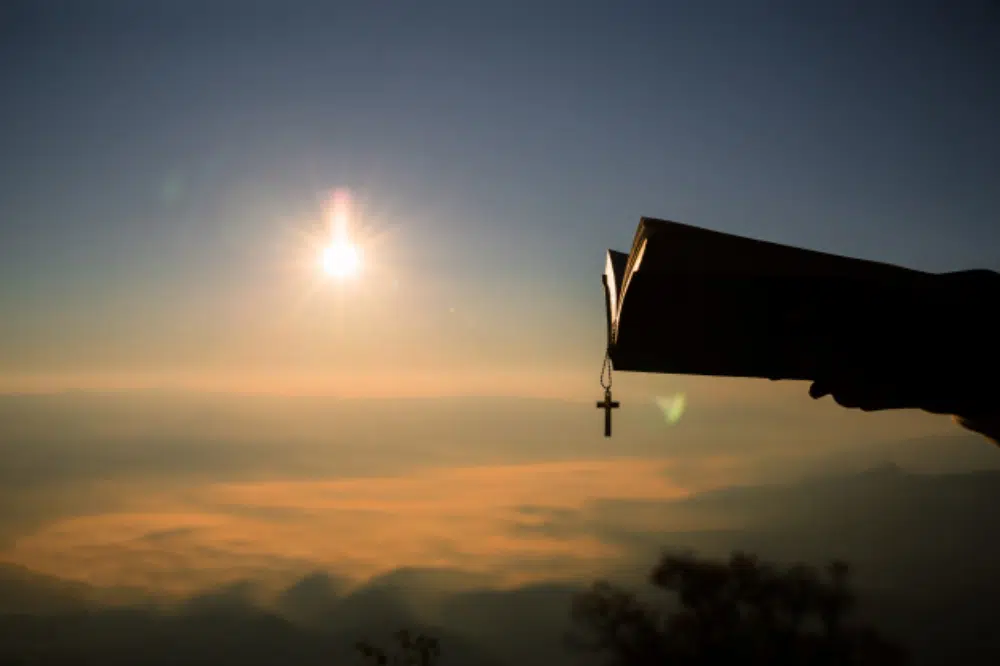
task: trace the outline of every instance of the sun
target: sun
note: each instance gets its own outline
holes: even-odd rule
[[[354,277],[360,273],[362,266],[362,254],[360,248],[346,240],[336,240],[331,244],[322,250],[321,257],[321,265],[324,272],[331,277],[345,279]]]

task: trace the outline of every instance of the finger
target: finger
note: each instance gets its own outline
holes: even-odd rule
[[[879,392],[870,390],[863,385],[852,383],[833,383],[822,381],[816,381],[810,386],[809,393],[813,399],[820,399],[830,395],[838,405],[848,408],[860,408],[870,410],[877,409],[879,404]]]
[[[883,386],[864,381],[837,382],[815,381],[810,388],[810,396],[816,400],[828,395],[832,397],[836,403],[842,407],[850,409],[860,409],[864,411],[878,411],[891,408],[897,405],[892,390]]]
[[[831,392],[828,384],[822,381],[815,381],[810,385],[809,392],[810,397],[814,399],[819,399],[830,394]]]
[[[810,396],[814,399],[820,399],[826,396],[831,396],[838,405],[847,408],[857,408],[863,403],[856,391],[847,390],[840,386],[835,386],[823,381],[814,381],[810,387],[809,392]]]
[[[896,386],[866,381],[855,385],[851,385],[850,390],[839,392],[835,390],[833,394],[838,403],[846,407],[859,409],[868,412],[904,407],[905,401]]]
[[[861,407],[862,404],[858,398],[858,397],[849,393],[839,392],[833,392],[831,394],[835,402],[842,407],[850,409],[855,409]]]

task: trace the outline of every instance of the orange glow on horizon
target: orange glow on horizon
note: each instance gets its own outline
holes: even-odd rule
[[[505,397],[547,398],[566,399],[590,397],[580,391],[587,379],[583,374],[522,371],[492,372],[488,370],[457,373],[430,369],[425,372],[406,371],[363,374],[340,373],[332,369],[325,373],[300,373],[287,371],[215,373],[200,372],[40,373],[0,374],[0,394],[45,394],[75,391],[104,392],[159,390],[242,395],[298,396],[350,398]]]
[[[176,490],[127,492],[119,509],[102,514],[67,517],[18,540],[16,545],[0,554],[0,558],[45,573],[102,586],[132,585],[167,593],[184,594],[266,571],[294,576],[322,568],[358,581],[404,566],[438,566],[490,575],[501,586],[540,580],[591,575],[600,564],[619,555],[620,547],[584,533],[562,537],[529,531],[541,518],[521,510],[525,505],[586,513],[594,496],[630,500],[674,500],[687,496],[690,490],[669,481],[669,463],[656,460],[608,460],[597,459],[488,466],[432,468],[405,475],[317,480],[213,483]],[[632,522],[650,528],[656,516],[636,516]]]

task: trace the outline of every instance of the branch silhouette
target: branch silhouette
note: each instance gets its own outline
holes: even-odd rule
[[[829,664],[852,665],[894,665],[908,663],[905,652],[868,625],[851,620],[856,598],[849,584],[849,568],[844,562],[833,562],[823,571],[802,564],[784,567],[766,563],[738,551],[727,561],[715,561],[686,554],[665,554],[650,575],[651,583],[672,596],[673,606],[659,607],[639,600],[636,595],[601,580],[576,598],[571,612],[577,631],[568,638],[574,648],[602,656],[608,666],[735,664],[771,664],[781,666]]]
[[[434,638],[421,633],[415,635],[406,629],[401,629],[394,634],[397,645],[396,651],[387,651],[365,640],[359,641],[355,644],[355,648],[367,663],[379,666],[434,666],[441,653],[439,642]]]

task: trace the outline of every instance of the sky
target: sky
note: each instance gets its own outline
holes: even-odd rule
[[[997,211],[998,92],[992,83],[996,9],[989,3],[838,3],[834,6],[758,3],[573,3],[431,3],[389,9],[372,3],[99,2],[4,3],[0,278],[4,386],[272,385],[280,390],[390,395],[415,390],[432,374],[451,392],[516,393],[532,385],[551,394],[575,395],[602,353],[601,257],[607,248],[627,249],[640,215],[657,216],[771,240],[936,270],[998,266],[991,231]],[[323,222],[323,201],[340,186],[356,196],[356,225],[381,241],[368,250],[370,276],[350,289],[317,282],[300,240]]]
[[[628,250],[640,216],[659,217],[773,241],[936,271],[998,269],[1000,13],[995,2],[546,2],[48,1],[0,5],[0,478],[0,560],[49,575],[101,585],[187,593],[237,577],[320,569],[356,580],[410,565],[477,571],[509,584],[591,574],[623,554],[621,544],[598,536],[513,529],[527,519],[595,510],[604,502],[672,502],[717,488],[781,481],[895,459],[923,472],[995,466],[989,447],[942,417],[912,412],[861,414],[808,398],[804,384],[618,373],[615,437],[605,441],[596,409],[605,330],[601,277],[606,249]],[[318,249],[334,191],[351,194],[350,231],[365,252],[358,279],[330,280],[318,268]],[[682,519],[635,515],[644,530],[681,528]],[[680,397],[687,411],[670,421],[659,408]]]

